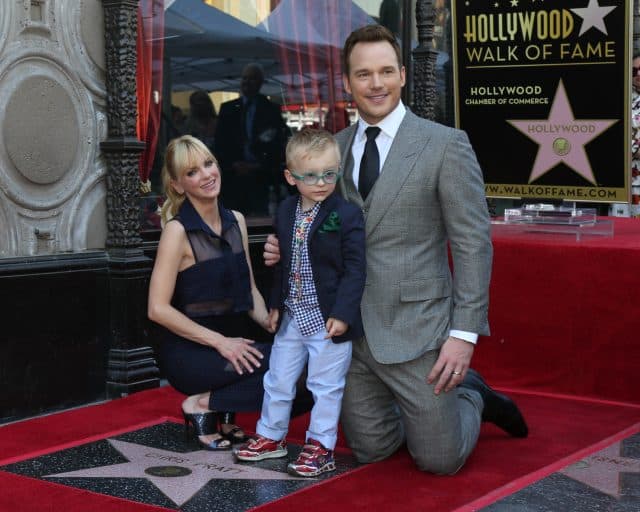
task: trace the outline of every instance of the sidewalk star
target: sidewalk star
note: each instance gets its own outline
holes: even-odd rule
[[[253,465],[236,464],[231,452],[214,452],[202,450],[184,453],[164,450],[118,440],[108,439],[109,443],[130,462],[96,467],[62,473],[46,475],[45,478],[146,478],[179,507],[189,500],[212,479],[275,480],[298,480],[298,478],[276,471],[262,469]]]

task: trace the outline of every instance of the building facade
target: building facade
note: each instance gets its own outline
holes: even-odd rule
[[[155,358],[156,329],[146,319],[146,294],[160,228],[145,216],[146,206],[155,214],[161,149],[170,136],[167,118],[173,107],[187,106],[186,96],[194,90],[206,90],[215,106],[238,95],[233,91],[243,64],[259,59],[266,73],[265,94],[278,101],[291,130],[314,123],[327,127],[327,113],[338,105],[353,116],[353,106],[339,94],[339,40],[362,15],[395,29],[402,44],[409,79],[402,98],[418,114],[452,124],[450,45],[447,11],[452,1],[366,0],[346,3],[340,0],[322,2],[194,0],[3,0],[0,10],[0,132],[0,382],[0,423],[119,396],[159,385],[161,377]],[[284,50],[292,48],[291,34],[277,34],[278,18],[309,21],[306,39],[293,42],[306,48],[306,58],[333,55],[334,73],[320,79],[308,69],[286,71],[273,66],[286,62]],[[140,44],[156,40],[151,36],[140,38],[145,21],[161,13],[164,20],[163,89],[142,91],[136,71],[145,64],[158,71],[154,61],[143,61]],[[140,160],[149,140],[140,136],[140,95],[161,108],[156,153],[150,159],[148,179],[142,180]],[[270,272],[261,263],[262,244],[270,229],[270,218],[250,219],[250,249],[259,286],[267,284]],[[254,45],[239,54],[240,43],[226,40],[224,28],[233,26],[233,35],[247,32],[244,42],[259,36],[262,52],[270,44],[279,52],[274,58],[259,52]],[[638,49],[640,2],[634,2],[634,47]],[[291,11],[302,4],[322,6],[323,14]],[[207,25],[194,12],[221,17],[220,26]],[[198,77],[195,59],[206,73],[206,80]],[[186,44],[196,31],[200,38],[193,39],[191,49]],[[208,49],[205,54],[187,54],[201,48]],[[143,180],[152,187],[140,191]],[[215,10],[199,11],[204,4]],[[311,95],[299,97],[302,89]]]
[[[141,63],[139,35],[146,17],[140,6],[147,0],[6,0],[0,8],[0,109],[4,113],[0,125],[0,286],[3,326],[0,337],[0,423],[111,398],[159,385],[161,376],[154,356],[155,330],[146,317],[146,293],[159,231],[145,226],[141,205],[149,191],[141,192],[140,159],[146,145],[139,137],[139,80],[135,73]],[[415,49],[416,73],[429,79],[435,58],[429,42],[432,32],[431,1],[389,2],[406,27],[414,26],[417,17],[420,45]],[[261,264],[261,248],[271,223],[256,218],[250,225],[251,252],[259,283],[265,284],[269,273]],[[413,104],[429,113],[435,93],[428,87],[414,87]],[[259,2],[254,2],[254,15],[286,10],[288,2]],[[174,0],[149,0],[153,15],[161,8],[165,16]],[[240,2],[207,1],[226,13],[234,14]],[[328,108],[327,102],[321,99],[312,104],[319,114]],[[360,2],[364,7],[377,12],[383,2]],[[167,94],[167,89],[150,94],[157,103],[157,95]],[[332,18],[329,11],[328,25],[340,23]],[[294,116],[283,108],[283,115]]]

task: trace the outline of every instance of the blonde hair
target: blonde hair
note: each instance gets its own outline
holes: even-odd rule
[[[299,159],[314,154],[322,153],[326,150],[330,149],[335,151],[338,162],[340,161],[340,150],[337,141],[331,133],[323,129],[306,127],[294,134],[288,142],[286,149],[286,162],[289,169],[295,169]]]
[[[173,187],[171,182],[176,181],[182,176],[185,171],[195,165],[199,158],[212,159],[218,165],[217,160],[205,144],[198,139],[190,135],[185,135],[171,140],[167,146],[164,158],[164,164],[162,170],[162,180],[166,199],[161,210],[161,218],[163,225],[169,220],[176,215],[185,199],[185,194],[179,194]]]

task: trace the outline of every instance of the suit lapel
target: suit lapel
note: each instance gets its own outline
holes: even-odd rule
[[[312,239],[313,236],[317,230],[322,224],[334,206],[336,201],[335,191],[331,196],[327,197],[320,206],[318,213],[312,223],[307,237],[308,241]]]
[[[408,110],[397,132],[383,166],[382,171],[371,192],[364,204],[367,213],[365,218],[367,235],[374,230],[384,215],[389,209],[399,193],[402,186],[415,165],[430,136],[424,133],[424,126],[420,126],[419,118]]]
[[[354,162],[351,149],[357,129],[357,123],[345,129],[346,135],[344,139],[344,144],[340,147],[342,158],[343,177],[340,182],[340,191],[345,198],[362,208],[363,202],[361,197],[353,181],[353,174]]]

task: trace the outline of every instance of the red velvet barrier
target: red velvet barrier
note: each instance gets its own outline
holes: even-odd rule
[[[490,300],[491,337],[480,338],[473,363],[495,386],[591,397],[600,399],[640,403],[640,387],[636,378],[640,375],[640,219],[609,218],[614,222],[614,237],[587,236],[580,241],[565,234],[516,233],[494,225],[494,258]]]

